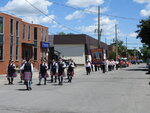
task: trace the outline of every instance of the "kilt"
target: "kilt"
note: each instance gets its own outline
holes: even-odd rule
[[[48,78],[49,77],[48,73],[44,73],[46,74],[39,74],[39,78]]]
[[[51,72],[51,76],[57,76],[57,73],[55,72]]]
[[[70,76],[74,76],[74,70],[73,72],[69,72],[68,70],[67,75]]]
[[[24,72],[24,76],[23,79],[26,80],[31,80],[32,76],[32,73],[30,72]]]
[[[13,77],[17,77],[17,73],[15,72],[11,74],[7,74],[6,78],[7,76],[7,78],[11,77],[15,78]]]
[[[65,72],[64,71],[60,71],[58,74],[58,76],[63,76],[64,77],[65,76]]]
[[[24,80],[24,75],[21,71],[20,73],[20,76],[21,80]]]

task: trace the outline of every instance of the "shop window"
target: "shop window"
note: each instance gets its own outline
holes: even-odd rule
[[[0,35],[0,60],[3,60],[3,35]]]
[[[0,17],[0,33],[3,34],[3,17]]]
[[[10,36],[10,58],[12,61],[13,57],[13,36]]]
[[[19,21],[16,21],[16,36],[19,36]]]
[[[10,22],[10,34],[13,35],[13,19],[11,19]]]
[[[37,27],[34,27],[34,60],[37,60],[38,55],[37,57],[37,55],[38,51],[37,53],[38,47],[37,43],[38,44],[37,38],[38,40],[37,36],[38,34]]]
[[[41,32],[41,41],[46,41],[46,29],[42,29]]]
[[[30,40],[30,24],[28,27],[28,40]]]
[[[23,29],[22,36],[24,40],[25,38],[25,24],[23,24],[22,31]]]
[[[34,60],[37,60],[37,41],[34,41]]]
[[[38,35],[37,31],[37,27],[34,27],[34,40],[37,40],[37,33]]]
[[[37,60],[37,48],[34,48],[34,60]]]
[[[3,17],[0,17],[0,60],[4,60],[3,59],[4,54],[3,56],[4,53],[3,51],[4,47],[3,49],[4,36],[3,31],[4,33],[3,28]]]
[[[16,37],[16,60],[19,60],[19,37]]]

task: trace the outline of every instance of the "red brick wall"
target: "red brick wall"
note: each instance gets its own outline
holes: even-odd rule
[[[10,59],[10,19],[13,19],[14,25],[13,23],[14,35],[14,50],[13,48],[14,55],[13,57],[16,65],[21,65],[22,59],[22,43],[27,43],[34,44],[34,27],[37,27],[38,29],[38,52],[36,53],[38,53],[37,57],[38,55],[38,60],[36,61],[35,62],[33,58],[31,59],[36,69],[37,67],[38,69],[41,58],[41,44],[40,46],[41,40],[41,30],[42,28],[48,30],[48,28],[46,27],[34,24],[30,24],[26,22],[22,21],[22,19],[9,15],[2,13],[0,13],[0,17],[3,17],[4,21],[4,56],[3,61],[0,61],[0,74],[6,74],[7,66]],[[19,21],[19,59],[17,62],[16,59],[16,21]],[[26,27],[25,30],[25,39],[22,38],[22,26],[24,23]],[[28,25],[30,25],[30,36],[31,40],[28,40]],[[48,41],[48,31],[47,33],[47,43]]]

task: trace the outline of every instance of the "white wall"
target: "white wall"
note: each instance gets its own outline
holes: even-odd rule
[[[54,45],[55,50],[59,51],[61,54],[60,56],[65,59],[70,59],[70,58],[74,60],[76,64],[85,64],[85,54],[84,45],[82,44],[73,44],[75,45],[69,44],[66,44],[62,45]]]

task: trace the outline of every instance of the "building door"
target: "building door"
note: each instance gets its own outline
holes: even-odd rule
[[[22,59],[27,59],[27,58],[31,59],[33,56],[33,47],[30,45],[23,45],[22,48]]]

